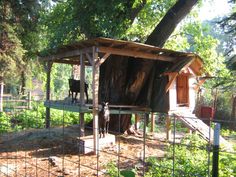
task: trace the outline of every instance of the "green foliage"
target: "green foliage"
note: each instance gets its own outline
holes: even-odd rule
[[[19,131],[24,129],[33,128],[44,128],[45,124],[45,108],[43,104],[44,103],[37,103],[33,104],[33,108],[30,110],[24,110],[18,113],[16,113],[12,115],[11,116],[4,113],[0,113],[0,132]],[[79,113],[70,112],[66,111],[51,109],[51,113],[50,111],[51,117],[51,125],[52,127],[61,126],[64,124],[64,126],[72,125],[75,124],[79,124]],[[91,114],[86,113],[84,117],[85,117],[85,123],[91,122],[92,118],[92,114]]]
[[[232,7],[231,11],[228,15],[223,17],[223,18],[215,20],[215,21],[219,22],[216,24],[220,24],[220,26],[222,29],[222,35],[227,36],[226,40],[223,40],[222,43],[224,44],[223,49],[224,49],[224,53],[229,57],[229,60],[227,62],[228,67],[232,70],[236,71],[236,56],[235,52],[236,38],[236,17],[236,5],[235,7],[236,2],[235,0],[231,0],[228,2],[230,2]]]
[[[51,90],[53,90],[54,95],[52,96],[56,97],[53,99],[62,99],[68,96],[68,92],[69,88],[68,79],[70,78],[71,72],[71,66],[69,65],[57,64],[53,64],[51,75],[51,81],[52,83]]]
[[[143,2],[138,1],[130,0],[132,1],[118,0],[105,1],[103,0],[96,1],[90,0],[83,0],[79,1],[75,0],[68,0],[66,1],[58,2],[53,8],[48,11],[43,12],[41,22],[42,34],[46,40],[44,40],[45,45],[46,49],[54,49],[59,46],[63,44],[67,44],[70,42],[87,38],[101,37],[105,37],[120,38],[131,24],[132,9],[133,10]]]
[[[236,155],[234,154],[224,152],[220,152],[222,153],[219,153],[219,176],[226,177],[231,177],[236,176]]]
[[[208,154],[206,150],[206,142],[197,135],[192,135],[187,137],[182,141],[182,145],[175,145],[175,176],[183,176],[187,177],[198,176],[208,176]],[[150,157],[147,161],[150,165],[149,169],[146,176],[151,177],[158,177],[171,176],[173,171],[173,146],[170,146],[167,151],[167,153],[165,157],[161,159],[158,159],[154,157]],[[235,154],[231,153],[221,152],[219,160],[219,176],[226,177],[231,176],[235,176],[236,170],[236,158]],[[210,170],[212,168],[210,165]]]
[[[4,112],[0,112],[0,133],[4,133],[9,131],[10,129],[10,117],[6,114]]]
[[[120,172],[121,176],[126,177],[135,177],[136,174],[135,170],[121,170]]]
[[[206,24],[200,23],[199,21],[195,20],[191,20],[190,22],[186,21],[187,22],[183,25],[181,27],[176,33],[176,35],[174,35],[169,39],[171,39],[166,45],[166,47],[176,50],[185,50],[193,52],[198,54],[203,59],[205,72],[211,75],[218,75],[222,73],[220,72],[225,72],[226,68],[224,63],[224,59],[221,54],[218,54],[217,49],[219,42],[216,38],[209,34],[210,28],[211,27]]]
[[[183,132],[187,133],[188,132],[188,128],[181,122],[180,121],[176,121],[176,123],[175,128],[177,132]],[[171,126],[172,130],[174,127],[173,123]]]
[[[0,70],[1,76],[7,77],[6,81],[15,83],[17,79],[20,74],[23,64],[24,66],[23,56],[25,52],[25,51],[22,46],[21,42],[17,36],[16,32],[15,31],[15,27],[11,26],[12,25],[0,23],[0,31],[1,35],[0,40],[4,41],[0,50]],[[15,79],[10,79],[13,78]]]
[[[120,172],[119,172],[117,167],[115,163],[111,161],[111,162],[108,163],[106,167],[107,171],[107,176],[111,177],[115,177],[120,176]]]
[[[149,34],[151,33],[167,11],[175,2],[174,0],[167,1],[161,0],[148,0],[146,4],[142,9],[130,27],[127,29],[125,38],[127,38],[134,41],[135,40],[141,42],[145,42]]]
[[[217,103],[217,109],[215,115],[215,117],[216,119],[229,121],[231,118],[231,117],[232,102],[231,101],[232,97],[232,93],[228,92],[221,92],[218,94]]]
[[[214,118],[218,120],[223,120],[222,124],[227,126],[231,124],[226,121],[231,121],[232,101],[232,92],[230,91],[226,91],[222,89],[217,89],[216,109],[215,111]],[[206,89],[205,89],[203,94],[201,98],[201,104],[204,106],[208,106],[212,107],[214,102],[216,91],[216,89],[211,89],[213,88],[208,89],[210,87],[216,82],[212,81],[206,81],[206,82],[204,85]]]
[[[121,176],[124,177],[135,177],[136,173],[137,172],[133,169],[129,170],[122,170],[118,171],[117,165],[112,161],[108,163],[106,167],[107,171],[106,176],[113,177]]]
[[[235,136],[235,140],[236,138],[236,131],[235,131],[228,129],[223,128],[222,130],[221,128],[221,135],[223,136],[227,136],[227,137],[231,136]]]
[[[38,26],[39,12],[41,9],[41,5],[43,5],[44,1],[33,0],[29,2],[18,0],[2,0],[0,3],[0,39],[1,43],[0,46],[0,71],[1,75],[4,79],[5,84],[12,90],[18,88],[21,83],[25,88],[25,81],[27,81],[27,77],[31,79],[31,73],[30,71],[32,68],[29,63],[36,58],[37,52],[39,49],[39,42],[40,44]],[[22,72],[26,78],[22,78]],[[39,63],[34,63],[35,66]],[[38,66],[34,69],[39,68]]]
[[[184,145],[175,145],[175,175],[178,176],[205,176],[207,173],[207,154],[205,150],[206,145],[204,141],[200,139],[196,134],[192,136],[187,137],[183,140],[182,144],[186,144]],[[149,170],[146,176],[154,177],[163,176],[171,176],[173,167],[173,146],[170,146],[167,151],[166,157],[162,159],[157,159],[152,157],[148,159],[148,161],[151,165]]]
[[[152,31],[164,15],[167,10],[176,2],[173,0],[167,2],[163,0],[159,1],[155,0],[149,0],[145,1],[139,0],[133,0],[129,1],[123,0],[112,0],[108,2],[103,0],[96,1],[90,0],[83,0],[81,1],[71,0],[58,2],[54,7],[42,13],[41,26],[42,30],[41,32],[44,39],[45,49],[54,49],[63,44],[67,44],[74,41],[88,38],[101,37],[106,37],[122,39],[136,40],[144,42],[148,36]]]

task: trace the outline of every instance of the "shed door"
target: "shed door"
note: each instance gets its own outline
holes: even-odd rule
[[[177,104],[179,104],[179,106],[188,106],[189,104],[189,91],[188,80],[188,76],[186,75],[179,75],[177,78]]]

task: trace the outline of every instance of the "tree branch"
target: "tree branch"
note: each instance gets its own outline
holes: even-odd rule
[[[131,23],[131,25],[139,13],[143,8],[146,4],[148,2],[146,0],[142,0],[142,1],[136,8],[132,9],[131,14],[130,12],[130,17]]]
[[[157,46],[162,47],[165,43],[166,41],[175,29],[179,22],[189,13],[192,8],[198,1],[199,0],[178,0],[174,6],[170,8],[166,14],[160,22],[156,27],[152,33],[150,34],[145,43],[148,44]]]

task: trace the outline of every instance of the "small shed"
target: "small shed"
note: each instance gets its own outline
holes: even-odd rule
[[[153,94],[152,105],[152,109],[155,112],[165,112],[167,113],[171,111],[178,111],[179,109],[183,110],[185,108],[192,112],[195,108],[195,104],[196,96],[198,90],[201,84],[203,84],[204,80],[200,81],[199,77],[202,73],[202,68],[203,64],[200,57],[196,56],[192,58],[183,58],[183,60],[178,62],[174,64],[170,67],[166,71],[159,73],[159,77],[157,77],[154,83],[154,90],[157,91]],[[163,66],[158,66],[161,67]]]
[[[201,75],[201,71],[203,64],[201,59],[198,55],[191,53],[179,52],[140,43],[104,38],[95,38],[97,39],[86,40],[61,47],[45,56],[40,58],[47,63],[47,90],[45,106],[46,106],[46,127],[50,127],[50,108],[63,109],[80,112],[80,118],[81,131],[83,131],[83,114],[87,112],[92,112],[94,117],[93,121],[94,139],[94,152],[96,152],[98,138],[97,134],[98,122],[99,103],[101,98],[104,94],[104,88],[103,90],[99,79],[100,75],[100,68],[106,60],[115,60],[119,59],[119,56],[126,60],[138,60],[155,61],[155,67],[159,69],[152,75],[153,79],[149,79],[152,84],[146,84],[139,97],[141,101],[124,106],[123,103],[116,103],[130,109],[126,109],[123,112],[119,110],[119,113],[128,114],[136,113],[140,111],[148,113],[153,112],[167,112],[184,108],[193,110],[195,105],[195,92],[197,88],[197,77]],[[56,102],[50,101],[50,77],[51,67],[53,63],[60,63],[80,65],[80,101],[78,105],[65,105],[61,106]],[[92,67],[92,104],[86,104],[84,100],[84,84],[85,66],[87,65]],[[118,111],[111,106],[111,114],[117,114]],[[147,104],[143,105],[142,100]]]

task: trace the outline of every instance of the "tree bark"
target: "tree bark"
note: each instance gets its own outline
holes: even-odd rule
[[[152,33],[150,34],[145,43],[148,44],[160,47],[163,47],[166,41],[175,29],[179,22],[185,18],[191,10],[196,3],[197,5],[198,0],[178,0],[175,5],[171,8],[170,8],[166,14],[160,22],[156,27]]]
[[[135,60],[131,58],[127,59],[123,59],[119,56],[113,56],[112,60],[108,60],[101,66],[100,89],[101,94],[100,101],[108,101],[109,99],[110,104],[123,104],[136,105],[137,103],[143,95],[150,96],[150,93],[145,93],[152,90],[146,87],[152,86],[153,79],[149,78],[155,74],[151,74],[151,70],[155,73],[158,63],[150,60]],[[172,8],[171,7],[161,21],[147,39],[146,44],[162,47],[180,21],[189,13],[192,8],[197,2],[197,0],[179,0]],[[115,131],[119,130],[124,131],[129,128],[131,121],[130,122],[131,115],[123,115],[118,119],[118,117],[114,115],[111,115],[110,129]],[[147,100],[143,100],[143,106],[150,106]],[[120,120],[119,124],[116,120]]]

